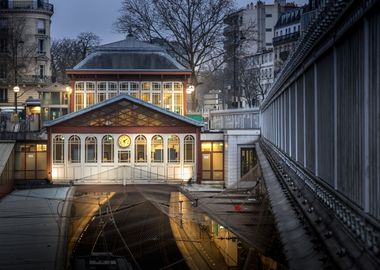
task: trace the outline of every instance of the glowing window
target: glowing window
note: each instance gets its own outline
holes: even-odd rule
[[[69,153],[68,159],[69,163],[80,163],[81,159],[81,141],[79,137],[75,135],[74,135],[70,137],[68,143],[69,150],[68,155]]]
[[[187,135],[184,139],[184,162],[192,163],[195,162],[195,141],[193,136],[189,135]]]
[[[164,149],[163,139],[161,136],[157,135],[153,137],[151,143],[151,161],[157,163],[163,162],[163,147]]]
[[[96,137],[86,137],[85,142],[85,162],[88,163],[96,163],[97,161],[97,141]]]
[[[114,162],[114,140],[112,136],[110,135],[105,135],[102,139],[102,162],[105,163],[110,163]]]
[[[145,136],[141,135],[140,135],[136,137],[135,142],[135,162],[138,163],[142,163],[147,162],[147,141]]]
[[[168,162],[172,163],[176,163],[180,162],[180,140],[178,136],[174,135],[173,135],[168,138]]]
[[[53,163],[56,164],[63,164],[64,162],[64,137],[61,135],[56,135],[53,139]]]

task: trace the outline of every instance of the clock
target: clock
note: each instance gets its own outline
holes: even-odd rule
[[[131,142],[131,140],[129,136],[127,135],[120,135],[118,139],[118,143],[120,147],[125,148],[129,146]]]

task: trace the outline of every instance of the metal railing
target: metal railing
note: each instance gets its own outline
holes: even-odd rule
[[[273,46],[280,45],[289,42],[293,41],[297,41],[298,40],[300,36],[300,32],[293,32],[295,33],[285,34],[287,35],[278,36],[273,38]]]
[[[280,161],[281,164],[293,172],[304,184],[308,191],[314,195],[330,214],[336,217],[351,235],[361,243],[364,249],[366,249],[375,256],[378,256],[380,252],[380,225],[377,221],[353,204],[347,199],[335,191],[325,183],[313,176],[298,164],[292,160],[268,141],[264,139],[260,141],[265,148],[268,149],[271,156]]]
[[[42,10],[50,12],[54,12],[54,7],[52,4],[43,2],[44,1],[0,1],[0,9],[15,10],[23,10],[21,9],[28,10]]]

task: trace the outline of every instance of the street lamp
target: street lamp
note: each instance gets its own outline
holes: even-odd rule
[[[17,94],[20,90],[20,88],[18,85],[18,57],[17,55],[18,51],[18,47],[23,45],[25,41],[19,40],[16,42],[16,46],[13,57],[14,57],[14,74],[15,86],[13,87],[15,103],[15,111],[16,115],[18,114],[17,111]]]
[[[68,99],[68,112],[70,112],[70,104],[71,106],[70,101],[70,96],[72,92],[72,88],[70,86],[66,86],[65,90],[66,90],[67,95]]]
[[[239,106],[239,99],[237,95],[239,94],[240,96],[240,90],[238,94],[237,83],[237,81],[238,77],[236,73],[239,72],[239,68],[235,67],[238,65],[237,60],[237,50],[244,40],[246,40],[245,36],[241,35],[239,39],[237,34],[234,35],[233,54],[233,96],[233,103],[232,101],[233,107],[238,108]]]
[[[14,94],[15,104],[15,110],[16,118],[18,119],[17,104],[17,94],[20,90],[20,87],[17,85],[13,87]]]

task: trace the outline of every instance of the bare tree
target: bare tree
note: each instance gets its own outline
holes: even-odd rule
[[[261,66],[256,59],[248,58],[244,58],[240,60],[239,73],[239,82],[243,98],[247,101],[249,107],[253,107],[261,102],[264,98],[266,94],[269,89],[269,82],[271,78],[271,74],[264,71]]]
[[[123,0],[121,15],[116,21],[115,26],[118,31],[124,33],[131,32],[140,39],[151,41],[155,39],[159,39],[163,41],[179,61],[192,71],[192,82],[196,87],[199,83],[199,75],[205,65],[216,59],[224,59],[220,57],[224,54],[223,45],[223,21],[226,15],[232,10],[234,0],[157,0],[153,1],[149,0]]]
[[[93,48],[99,45],[101,40],[97,35],[91,32],[81,32],[77,37],[77,44],[80,50],[81,54],[81,58],[83,59],[91,52]]]
[[[100,41],[99,37],[93,33],[89,32],[85,32],[78,35],[76,39],[65,38],[53,41],[51,50],[52,58],[52,73],[53,81],[64,83],[68,83],[68,79],[66,75],[66,69],[72,68],[87,56],[91,52],[93,48],[99,45]]]
[[[7,82],[17,84],[22,82],[27,79],[26,77],[33,67],[32,62],[33,64],[35,60],[36,46],[28,44],[24,39],[26,24],[26,19],[23,17],[19,17],[11,16],[7,18],[7,24],[5,28],[1,32],[1,39],[3,40],[2,49],[3,53],[0,54],[0,62],[7,67]]]

